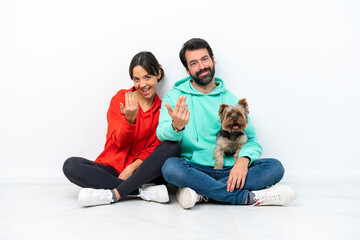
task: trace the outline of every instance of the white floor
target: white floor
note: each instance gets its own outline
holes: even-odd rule
[[[29,239],[87,239],[109,240],[122,239],[328,239],[360,239],[360,182],[358,180],[345,182],[329,181],[321,181],[317,183],[309,181],[285,182],[296,190],[297,198],[293,203],[282,207],[263,207],[233,206],[210,203],[197,204],[192,210],[183,210],[175,200],[173,191],[171,191],[171,201],[167,204],[150,203],[139,199],[132,199],[105,206],[86,208],[79,208],[77,201],[77,195],[79,188],[69,183],[59,184],[0,184],[0,240]]]

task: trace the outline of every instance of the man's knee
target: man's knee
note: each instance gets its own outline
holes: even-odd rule
[[[268,160],[272,161],[271,162],[272,170],[273,175],[274,173],[274,180],[276,183],[280,181],[283,177],[285,172],[285,170],[281,162],[278,160],[274,158],[272,158]]]
[[[168,159],[167,159],[163,165],[161,170],[162,172],[162,174],[165,180],[169,182],[171,179],[175,178],[181,173],[180,162],[185,160],[176,157],[172,157]]]

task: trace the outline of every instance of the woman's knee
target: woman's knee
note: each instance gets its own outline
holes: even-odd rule
[[[81,160],[79,158],[75,157],[70,157],[64,162],[63,167],[63,172],[67,178],[68,177],[74,175],[76,167],[77,166],[80,164]]]
[[[166,150],[167,153],[169,153],[169,155],[176,157],[180,157],[181,148],[179,142],[173,141],[165,141],[160,145],[162,148],[162,149]]]

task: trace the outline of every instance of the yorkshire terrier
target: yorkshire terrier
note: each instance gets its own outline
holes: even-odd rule
[[[224,154],[229,155],[233,155],[236,163],[238,155],[242,147],[246,144],[248,139],[246,134],[244,130],[247,126],[248,122],[248,116],[249,112],[248,105],[245,98],[239,100],[237,105],[231,105],[221,104],[220,106],[219,113],[221,125],[221,129],[218,131],[217,135],[215,151],[214,150],[215,165],[214,169],[219,169],[223,168],[224,162]]]

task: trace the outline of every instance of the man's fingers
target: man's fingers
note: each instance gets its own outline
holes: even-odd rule
[[[247,176],[243,176],[241,180],[240,190],[241,188],[242,190],[245,184],[246,178],[246,177]]]
[[[172,116],[173,110],[169,104],[168,103],[164,103],[164,104],[167,109],[170,116]]]
[[[190,110],[186,109],[186,115],[185,120],[188,121],[189,121],[190,114]]]
[[[180,96],[177,102],[176,103],[176,104],[173,111],[178,112],[179,112],[180,108],[181,100],[182,100],[182,96]]]
[[[182,113],[183,113],[185,109],[184,110],[185,106],[185,100],[183,96],[182,99],[180,103],[180,107],[179,105],[180,109],[178,110]]]
[[[175,106],[174,110],[176,113],[181,112],[183,111],[185,102],[186,100],[186,96],[180,96]]]
[[[230,176],[227,183],[227,191],[229,192],[233,192],[234,188],[235,188],[236,180],[232,178],[234,177]]]

